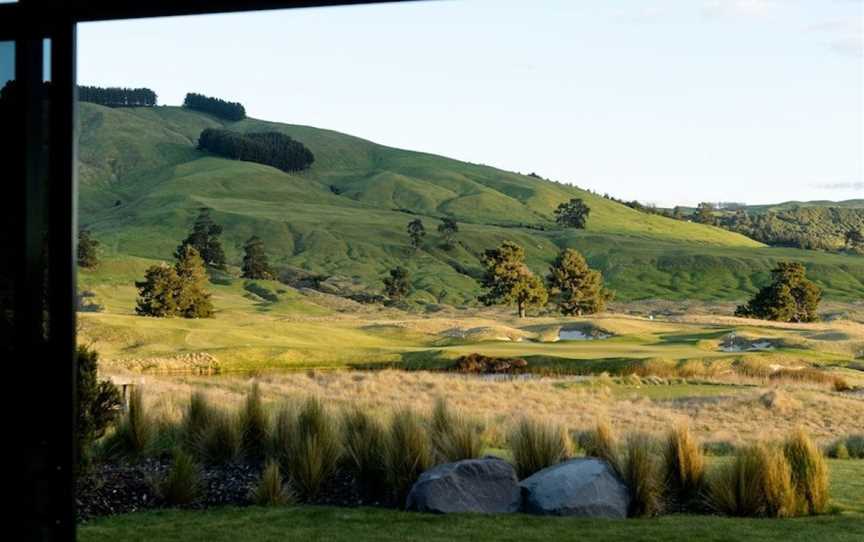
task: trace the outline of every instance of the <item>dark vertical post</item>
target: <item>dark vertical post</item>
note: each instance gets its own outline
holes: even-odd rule
[[[56,540],[75,540],[74,469],[77,459],[75,455],[76,385],[75,340],[76,324],[75,303],[77,224],[77,166],[78,130],[76,68],[76,23],[70,18],[59,17],[51,33],[51,100],[49,236],[50,240],[49,261],[49,350],[55,387],[56,425],[55,467],[57,476]]]

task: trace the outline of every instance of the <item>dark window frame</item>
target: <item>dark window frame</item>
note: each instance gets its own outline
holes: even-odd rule
[[[74,458],[75,380],[75,298],[77,226],[77,128],[76,29],[79,22],[299,8],[402,2],[415,0],[148,0],[136,2],[102,0],[57,2],[34,0],[21,0],[13,4],[0,4],[0,41],[15,41],[16,54],[15,79],[22,83],[21,110],[8,129],[21,135],[23,152],[9,157],[7,186],[12,203],[9,207],[19,228],[14,231],[16,312],[13,356],[19,359],[13,374],[13,384],[34,392],[25,382],[40,381],[40,397],[25,396],[24,403],[9,403],[6,415],[22,417],[15,429],[22,438],[18,460],[23,474],[18,493],[10,492],[19,502],[22,540],[75,540]],[[51,90],[45,98],[40,91],[45,60],[42,40],[50,39]],[[48,182],[39,178],[36,164],[48,164]],[[26,417],[11,409],[36,403]],[[45,310],[33,308],[45,290]],[[42,143],[42,127],[49,129],[47,150]],[[47,284],[42,282],[45,265],[49,271]],[[42,249],[42,240],[48,238],[47,256]]]

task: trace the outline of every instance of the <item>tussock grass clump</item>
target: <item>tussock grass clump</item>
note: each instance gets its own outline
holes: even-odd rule
[[[580,445],[583,449],[586,456],[593,457],[606,461],[617,473],[622,474],[622,468],[618,453],[616,439],[610,426],[605,422],[599,422],[594,430],[588,431],[583,434],[580,440]]]
[[[482,444],[478,425],[467,418],[460,412],[452,412],[448,407],[445,399],[439,398],[434,407],[431,418],[430,436],[437,461],[442,463],[451,462],[479,457],[482,451]]]
[[[829,485],[828,468],[824,458],[818,448],[804,431],[800,429],[792,434],[784,443],[784,453],[791,467],[792,481],[798,500],[799,513],[812,515],[824,513],[827,509],[829,497]]]
[[[264,456],[269,436],[270,421],[268,412],[263,405],[259,385],[255,381],[250,389],[241,408],[239,420],[242,438],[243,451],[250,458],[259,459]]]
[[[666,439],[664,451],[664,458],[666,477],[666,489],[672,501],[678,506],[684,508],[688,507],[703,492],[705,477],[705,461],[702,448],[690,431],[688,427],[682,425],[676,427],[669,431]]]
[[[157,434],[156,421],[146,413],[143,400],[143,392],[139,387],[135,387],[131,392],[127,409],[121,418],[115,432],[106,439],[104,448],[106,457],[139,457],[149,452]]]
[[[157,482],[155,489],[159,497],[171,506],[181,506],[190,504],[198,498],[202,492],[202,485],[200,468],[191,455],[178,447],[174,452],[171,466],[165,476]]]
[[[629,437],[626,444],[627,451],[626,458],[622,465],[622,476],[629,490],[631,499],[628,514],[633,517],[650,517],[658,515],[663,510],[664,476],[661,463],[658,459],[659,453],[659,447],[655,441],[646,435],[636,434]]]
[[[393,498],[401,505],[404,501],[410,489],[421,473],[431,467],[433,462],[433,452],[428,433],[422,419],[411,408],[404,408],[394,413],[388,430],[388,434],[385,443],[385,461],[387,480]]]
[[[191,395],[189,403],[184,413],[181,428],[182,442],[187,449],[194,450],[198,448],[206,433],[213,421],[218,415],[207,399],[206,395],[201,392],[196,392]]]
[[[568,435],[562,427],[532,419],[523,418],[517,425],[510,435],[509,444],[513,457],[513,463],[519,479],[524,479],[545,468],[558,464],[572,455],[572,444]]]
[[[353,473],[363,495],[368,500],[376,500],[383,499],[386,486],[385,482],[386,474],[385,459],[387,434],[379,419],[370,415],[359,408],[354,408],[344,414],[342,426],[343,430],[344,458],[346,464]]]
[[[195,448],[202,460],[212,464],[225,464],[238,460],[242,454],[243,436],[239,420],[235,414],[227,412],[214,411],[211,415],[210,423],[202,432]]]
[[[762,443],[738,449],[734,458],[731,462],[720,467],[710,481],[708,491],[709,503],[717,512],[732,516],[757,517],[788,517],[794,515],[796,508],[796,498],[792,480],[791,468],[782,450],[776,447]]]
[[[275,425],[273,447],[276,457],[287,472],[290,482],[301,498],[307,501],[314,500],[320,492],[325,481],[337,470],[342,451],[341,433],[338,421],[318,398],[309,398],[298,407],[288,405],[279,411]]]
[[[261,476],[250,496],[250,500],[255,504],[261,506],[281,506],[295,503],[295,497],[293,493],[290,489],[284,482],[278,461],[270,460],[266,464]]]

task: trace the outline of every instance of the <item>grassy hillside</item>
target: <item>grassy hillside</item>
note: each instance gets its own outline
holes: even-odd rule
[[[864,258],[766,248],[747,238],[721,229],[645,214],[571,186],[437,156],[386,147],[332,131],[249,119],[229,124],[208,115],[173,107],[111,109],[84,102],[81,106],[81,223],[94,231],[106,257],[168,259],[192,223],[198,206],[212,207],[215,219],[225,227],[223,242],[230,264],[240,265],[243,242],[253,233],[263,238],[276,266],[351,278],[358,286],[377,291],[387,270],[398,264],[412,270],[418,299],[458,304],[474,300],[481,251],[510,238],[525,246],[531,267],[542,273],[561,247],[572,246],[584,251],[592,265],[602,268],[619,299],[665,298],[740,299],[760,285],[777,258],[803,260],[832,297],[854,299],[864,294]],[[267,166],[216,158],[194,148],[201,129],[221,126],[240,131],[277,130],[302,141],[317,156],[313,168],[301,174],[288,174]],[[556,205],[573,197],[584,198],[592,210],[586,231],[558,230],[551,219]],[[452,217],[460,221],[459,246],[445,251],[435,230],[441,217]],[[429,232],[421,251],[415,254],[408,245],[405,225],[419,215]]]

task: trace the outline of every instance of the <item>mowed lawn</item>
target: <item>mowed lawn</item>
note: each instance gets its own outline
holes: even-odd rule
[[[116,541],[161,541],[256,542],[294,540],[395,541],[415,540],[432,541],[468,540],[523,541],[580,540],[617,541],[623,542],[687,540],[710,541],[769,540],[798,541],[864,541],[864,461],[845,461],[831,460],[831,473],[833,513],[825,516],[790,519],[749,519],[708,516],[672,515],[646,520],[602,520],[514,515],[488,517],[468,515],[443,516],[367,508],[348,509],[344,508],[303,506],[287,508],[231,507],[204,511],[171,510],[137,513],[100,519],[79,527],[79,540],[87,542]]]

